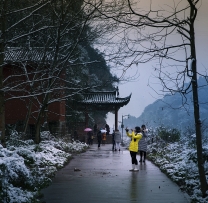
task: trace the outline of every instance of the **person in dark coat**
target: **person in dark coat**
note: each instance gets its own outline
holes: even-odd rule
[[[107,132],[106,131],[106,135],[109,135],[110,131],[110,128],[108,124],[106,122],[105,128]]]
[[[102,136],[101,129],[97,134],[98,148],[99,148],[102,140]]]
[[[87,136],[88,144],[91,145],[92,145],[92,135],[93,137],[92,131],[88,131],[90,132],[87,132]]]
[[[95,124],[93,128],[93,132],[95,136],[97,133],[97,129],[98,131],[97,126],[97,124]]]

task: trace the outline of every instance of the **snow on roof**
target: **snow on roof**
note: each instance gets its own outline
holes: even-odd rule
[[[88,104],[114,104],[127,105],[130,100],[131,96],[131,93],[129,96],[122,98],[118,96],[116,90],[114,91],[106,91],[92,92],[84,94],[84,98],[81,102],[81,103]]]
[[[51,50],[52,51],[47,50],[47,51],[40,47],[31,48],[17,47],[10,47],[5,49],[4,61],[7,62],[14,62],[31,61],[35,62],[44,61],[49,61],[53,60],[53,51]]]

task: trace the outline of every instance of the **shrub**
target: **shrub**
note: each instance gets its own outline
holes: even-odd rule
[[[167,142],[176,142],[180,140],[180,134],[179,130],[175,129],[176,128],[170,129],[168,129],[164,127],[159,127],[157,130],[157,135],[163,140]]]

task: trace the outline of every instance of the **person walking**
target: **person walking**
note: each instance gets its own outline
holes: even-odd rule
[[[109,135],[110,131],[110,128],[108,124],[106,122],[105,128],[107,132],[106,131],[106,135]]]
[[[97,135],[98,147],[99,149],[100,147],[100,146],[102,139],[102,135],[101,131],[102,130],[98,131]]]
[[[91,139],[91,145],[93,145],[94,135],[92,132]]]
[[[96,123],[93,127],[93,132],[95,137],[97,134],[98,127],[97,129],[97,125]]]
[[[129,134],[129,129],[125,128],[127,136],[131,138],[131,142],[130,143],[129,148],[131,159],[132,165],[132,169],[128,170],[131,171],[139,171],[138,166],[138,162],[136,157],[138,150],[138,142],[141,140],[142,136],[141,130],[140,127],[136,126],[134,131],[133,129],[131,134],[130,132]]]
[[[87,132],[87,135],[88,145],[92,145],[92,138],[93,134],[92,131],[88,131],[90,132]]]
[[[113,130],[112,137],[112,151],[116,150],[115,149],[115,130]]]
[[[141,127],[142,137],[140,141],[139,142],[139,149],[138,147],[140,154],[140,158],[139,162],[143,162],[141,161],[145,162],[146,158],[147,144],[146,137],[147,139],[147,134],[148,130],[147,130],[145,125],[143,124]]]
[[[115,139],[115,151],[119,150],[120,152],[121,135],[122,134],[118,131],[120,130],[115,130],[114,141]]]

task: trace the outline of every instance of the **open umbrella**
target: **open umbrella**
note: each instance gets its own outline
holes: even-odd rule
[[[103,129],[102,128],[101,133],[106,133],[107,131]]]
[[[87,128],[83,130],[86,132],[92,131],[92,129],[91,128]]]

